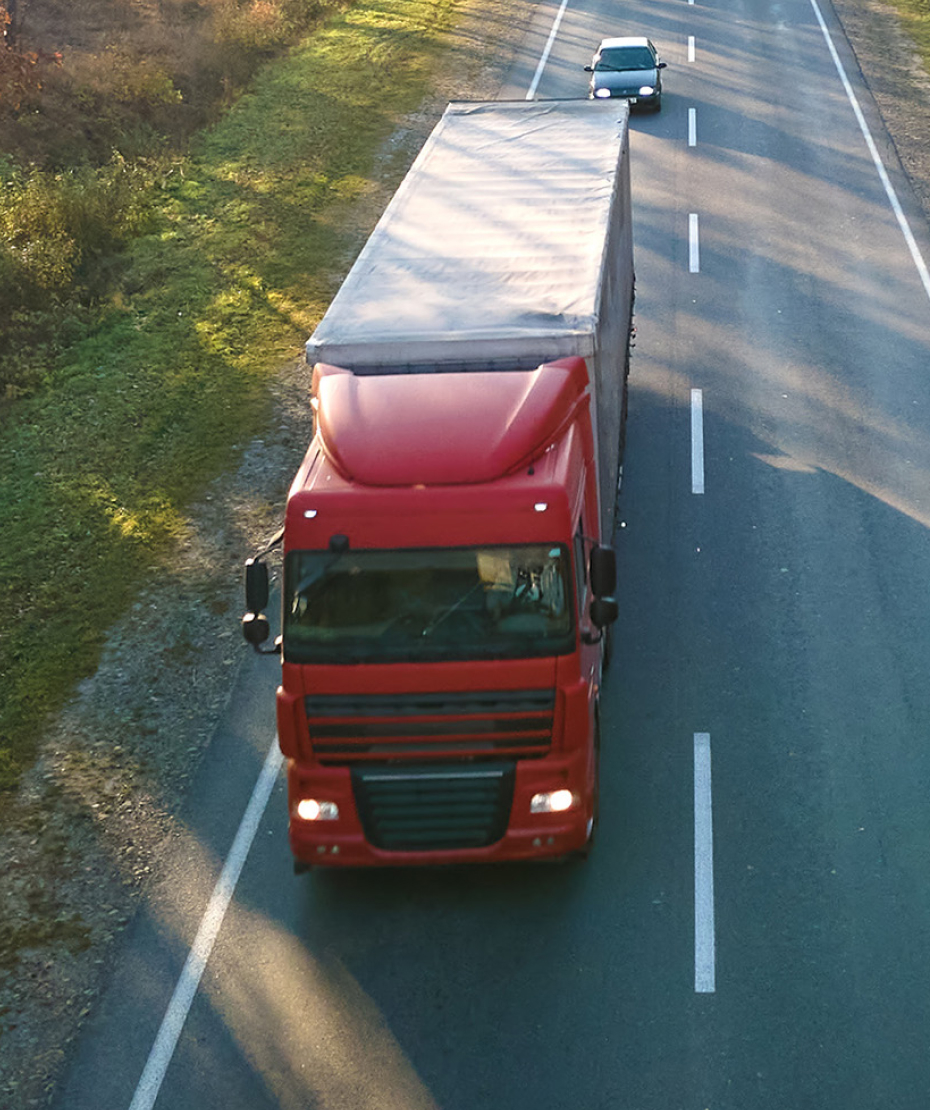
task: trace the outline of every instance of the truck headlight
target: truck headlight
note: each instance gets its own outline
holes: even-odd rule
[[[554,791],[538,793],[531,798],[530,809],[531,814],[565,812],[575,804],[576,799],[571,791],[563,788]]]
[[[336,803],[329,801],[323,801],[311,798],[305,798],[300,801],[296,808],[297,816],[306,821],[319,821],[336,820],[339,816],[339,809]]]

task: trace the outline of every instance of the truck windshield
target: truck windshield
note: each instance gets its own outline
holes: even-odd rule
[[[327,551],[291,551],[285,562],[284,658],[296,662],[341,663],[525,657],[568,653],[575,648],[570,560],[566,547],[550,544],[451,549],[353,550],[342,553]]]

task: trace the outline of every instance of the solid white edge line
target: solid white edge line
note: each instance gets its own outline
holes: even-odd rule
[[[698,273],[700,269],[699,232],[699,223],[698,214],[692,212],[689,216],[689,273]]]
[[[130,1110],[152,1110],[215,942],[283,761],[276,738],[268,753],[219,878],[214,889],[150,1053],[130,1106]]]
[[[562,0],[560,7],[554,21],[546,44],[537,66],[531,85],[525,97],[526,100],[532,100],[536,93],[545,65],[547,61],[567,5],[568,0]]]
[[[900,227],[926,293],[930,298],[930,273],[914,237],[884,165],[853,89],[835,47],[828,28],[816,0],[810,0],[816,18],[819,24],[840,79],[853,110],[893,212]]]
[[[715,940],[711,763],[710,733],[694,733],[694,841],[695,897],[695,993],[715,993]]]
[[[695,36],[688,36],[688,62],[695,62]]]
[[[704,446],[703,423],[703,406],[702,389],[691,389],[691,435],[692,457],[692,493],[697,494],[705,493],[704,480]]]
[[[690,148],[696,146],[697,140],[696,108],[688,108],[688,144]]]

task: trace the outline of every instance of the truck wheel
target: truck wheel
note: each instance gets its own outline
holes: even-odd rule
[[[592,812],[592,825],[590,834],[586,843],[583,847],[570,855],[569,859],[580,862],[587,861],[593,849],[598,828],[599,807],[600,755],[600,739],[599,716],[596,710],[594,733],[595,765],[595,771],[594,794]]]
[[[602,632],[603,640],[601,662],[601,671],[602,677],[608,669],[612,653],[612,626],[609,626]]]

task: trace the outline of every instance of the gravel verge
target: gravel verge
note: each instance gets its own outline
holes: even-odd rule
[[[911,40],[902,28],[895,10],[883,0],[833,0],[833,4],[864,77],[887,128],[899,159],[926,219],[930,224],[930,77]]]

